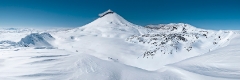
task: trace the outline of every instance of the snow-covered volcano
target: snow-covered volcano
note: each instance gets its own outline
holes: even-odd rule
[[[110,10],[109,10],[105,12],[100,15],[99,18],[98,18],[90,23],[83,26],[79,28],[80,30],[89,32],[93,34],[100,35],[104,37],[125,37],[131,35],[139,35],[142,31],[138,28],[142,28],[140,26],[133,24],[129,22],[122,17],[116,13]]]

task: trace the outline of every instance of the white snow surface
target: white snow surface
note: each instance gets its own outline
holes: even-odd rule
[[[185,23],[175,23],[155,25],[150,25],[143,27],[133,24],[129,22],[114,12],[103,16],[84,26],[72,29],[59,29],[42,31],[33,29],[20,29],[10,28],[0,29],[0,80],[240,80],[240,64],[239,62],[240,58],[240,35],[238,30],[219,30],[219,31],[200,29]]]

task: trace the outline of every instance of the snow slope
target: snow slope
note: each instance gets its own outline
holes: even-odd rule
[[[240,79],[240,63],[238,62],[240,59],[240,51],[239,47],[240,43],[239,41],[240,39],[240,35],[238,34],[239,35],[235,35],[235,38],[231,40],[230,44],[224,47],[220,48],[208,53],[185,60],[182,61],[171,65],[171,66],[175,66],[181,68],[190,72],[197,73],[197,74],[209,76],[222,78],[229,79],[236,79],[236,80]]]
[[[238,80],[240,75],[238,65],[239,67],[238,58],[238,48],[240,43],[234,41],[240,40],[240,35],[239,35],[232,39],[230,44],[226,48],[216,49],[215,51],[199,56],[194,57],[183,61],[166,66],[155,71],[149,71],[130,66],[125,65],[117,62],[99,59],[99,58],[92,56],[87,53],[77,53],[69,52],[65,50],[61,49],[46,49],[38,50],[40,49],[22,48],[18,51],[11,50],[1,50],[0,71],[0,79],[9,80],[30,80],[34,79],[43,80],[43,79],[48,80],[56,79],[61,80],[77,80],[81,79],[86,80],[93,80],[97,79],[104,80],[133,80],[131,79],[145,80],[194,80]],[[233,50],[236,52],[228,52]]]
[[[239,65],[239,45],[240,35],[238,31],[224,30],[217,31],[211,30],[200,29],[185,23],[175,23],[156,25],[150,25],[143,27],[133,24],[129,22],[115,12],[107,11],[100,15],[101,16],[92,22],[81,27],[70,29],[61,29],[42,31],[27,29],[1,29],[0,40],[0,80],[78,80],[154,80],[240,80]]]

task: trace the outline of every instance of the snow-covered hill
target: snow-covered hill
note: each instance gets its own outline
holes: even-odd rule
[[[90,23],[78,28],[70,29],[59,29],[42,31],[33,29],[17,29],[13,28],[7,29],[0,29],[0,80],[80,80],[128,80],[239,80],[239,75],[240,75],[238,66],[240,66],[239,62],[239,45],[238,41],[240,37],[239,31],[225,30],[216,31],[210,30],[200,29],[189,24],[181,23],[175,23],[155,25],[148,25],[144,27],[129,22],[115,12],[109,10],[99,15],[97,19]]]
[[[28,47],[51,47],[53,46],[49,43],[55,39],[48,33],[40,33],[42,34],[37,33],[33,33],[26,36],[27,37],[22,38],[20,42],[18,42],[19,46]]]

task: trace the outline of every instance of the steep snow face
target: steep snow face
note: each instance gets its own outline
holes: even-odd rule
[[[90,32],[91,34],[100,35],[103,37],[123,37],[131,35],[137,35],[141,33],[141,31],[139,30],[141,30],[139,26],[131,23],[126,20],[117,14],[118,13],[113,12],[108,14],[107,14],[102,17],[100,17],[94,21],[84,26],[79,28],[79,29],[83,31]]]
[[[51,47],[51,44],[48,42],[54,40],[54,38],[48,33],[40,33],[42,34],[36,33],[32,33],[32,34],[25,36],[27,37],[22,38],[20,42],[17,43],[21,46],[28,47]]]

